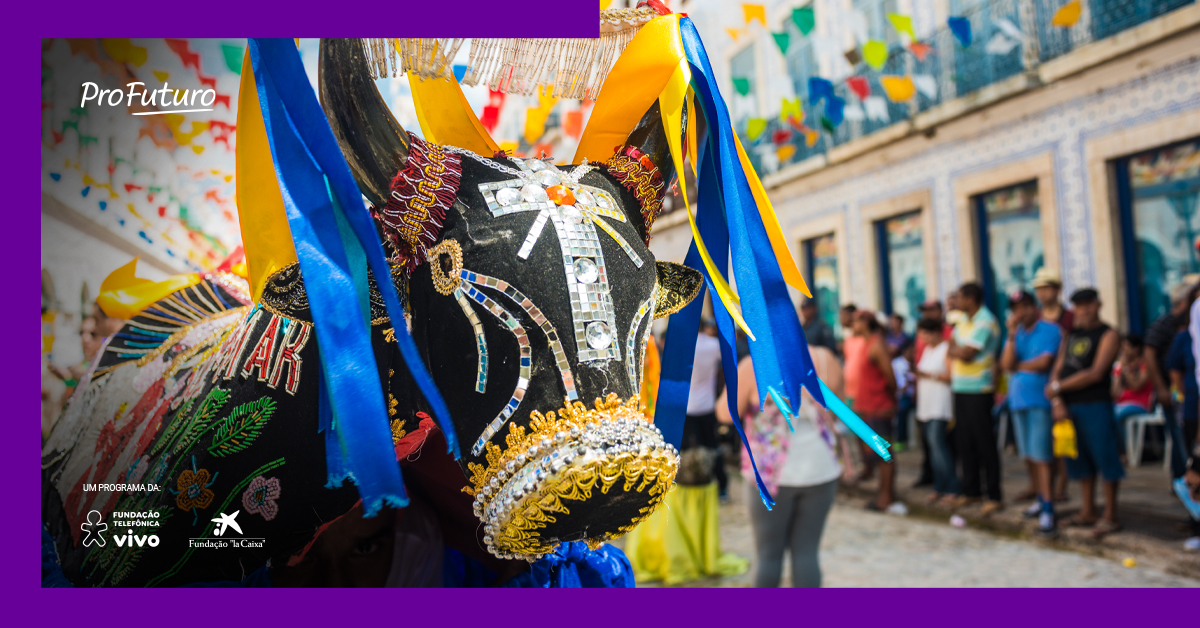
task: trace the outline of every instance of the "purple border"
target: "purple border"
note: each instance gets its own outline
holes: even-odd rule
[[[877,591],[697,590],[524,592],[507,590],[433,590],[417,592],[329,590],[318,593],[290,590],[157,590],[152,593],[130,590],[60,592],[38,588],[40,487],[37,415],[39,322],[31,305],[40,299],[40,161],[28,158],[40,141],[37,120],[39,114],[40,36],[109,34],[207,37],[234,36],[525,36],[592,37],[598,34],[597,0],[396,0],[371,6],[363,0],[338,4],[304,2],[199,2],[14,3],[6,10],[11,56],[6,94],[0,102],[20,150],[0,154],[7,180],[19,182],[8,206],[3,257],[13,289],[6,301],[23,305],[3,309],[4,328],[17,331],[17,360],[0,363],[15,409],[6,416],[17,432],[2,441],[6,456],[0,456],[6,507],[0,525],[8,566],[0,577],[7,599],[24,602],[4,608],[7,625],[86,625],[139,622],[205,624],[263,618],[274,623],[305,625],[330,622],[374,623],[434,620],[480,624],[560,622],[612,625],[669,624],[679,622],[743,624],[754,615],[803,622],[827,620],[847,624],[964,623],[974,626],[1029,621],[1102,619],[1108,625],[1177,613],[1197,617],[1196,595],[1164,591]]]

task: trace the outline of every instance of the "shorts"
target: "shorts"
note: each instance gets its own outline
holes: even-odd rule
[[[885,418],[864,419],[865,423],[881,437],[891,443],[893,436],[894,417]],[[871,448],[868,460],[879,461],[883,461],[882,457]]]
[[[1052,420],[1049,408],[1034,407],[1017,410],[1011,410],[1012,423],[1019,456],[1038,462],[1053,462]]]
[[[1120,438],[1117,424],[1114,419],[1113,406],[1110,402],[1092,402],[1086,403],[1068,404],[1068,410],[1076,430],[1078,457],[1065,459],[1070,479],[1085,479],[1094,477],[1098,474],[1106,481],[1117,481],[1125,477],[1125,473],[1119,457]]]

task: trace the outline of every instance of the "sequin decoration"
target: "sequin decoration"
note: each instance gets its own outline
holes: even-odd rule
[[[645,230],[645,242],[648,246],[652,226],[661,211],[665,187],[661,172],[648,156],[635,147],[627,146],[618,149],[612,157],[605,164],[610,175],[632,193],[638,200],[641,207]]]
[[[643,369],[645,362],[645,338],[637,333],[648,314],[653,321],[653,312],[657,297],[658,288],[657,283],[649,299],[643,302],[633,316],[626,342],[626,366],[632,390],[640,390]],[[641,351],[637,354],[640,358],[635,361],[634,356],[640,340]],[[646,325],[646,334],[649,333],[650,326]]]
[[[496,290],[504,294],[507,298],[521,307],[535,324],[541,329],[553,353],[567,399],[574,401],[579,398],[574,384],[574,376],[555,327],[534,303],[520,291],[506,281],[470,271],[464,270],[459,274],[463,280],[482,287]]]
[[[486,387],[488,368],[488,351],[484,332],[482,324],[466,296],[461,288],[455,287],[453,294],[464,314],[468,319],[472,327],[477,343],[477,369],[476,392],[481,393],[486,392]]]
[[[373,213],[393,249],[392,264],[403,272],[410,272],[426,258],[426,248],[434,243],[441,229],[447,210],[454,203],[461,181],[461,156],[436,144],[426,142],[411,136],[409,150],[405,164],[392,181],[390,198],[385,206],[373,208]]]
[[[486,295],[472,286],[466,286],[466,296],[482,305],[505,327],[516,337],[520,350],[519,367],[519,375],[517,385],[509,401],[493,421],[488,425],[472,448],[472,455],[479,456],[485,445],[515,412],[524,396],[530,380],[532,359],[529,341],[524,328],[518,319]]]

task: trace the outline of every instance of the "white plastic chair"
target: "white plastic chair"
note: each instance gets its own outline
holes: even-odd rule
[[[1139,466],[1142,458],[1146,429],[1146,425],[1165,425],[1166,418],[1161,404],[1156,404],[1155,412],[1151,414],[1138,414],[1125,418],[1126,440],[1129,467],[1134,468]],[[1171,430],[1164,428],[1164,457],[1163,466],[1165,470],[1170,468],[1170,454],[1172,445]]]

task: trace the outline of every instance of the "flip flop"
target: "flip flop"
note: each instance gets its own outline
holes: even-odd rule
[[[1099,520],[1096,524],[1091,533],[1094,539],[1099,539],[1107,535],[1121,530],[1122,526],[1118,523],[1105,520]]]
[[[1064,527],[1091,527],[1097,525],[1098,519],[1087,520],[1083,519],[1077,514],[1076,515],[1072,515],[1061,520],[1060,524]]]

